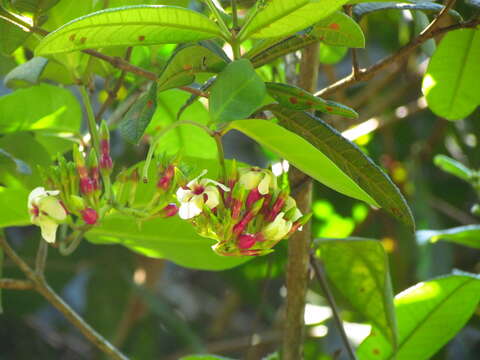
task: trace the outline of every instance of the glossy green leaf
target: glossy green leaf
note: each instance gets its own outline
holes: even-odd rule
[[[157,148],[157,153],[165,153],[169,155],[174,155],[179,152],[185,156],[198,157],[206,159],[216,158],[217,154],[217,150],[215,142],[211,136],[203,130],[195,126],[189,125],[183,125],[174,128],[166,133],[162,138]],[[151,135],[155,135],[159,129],[166,127],[177,121],[177,112],[189,97],[187,93],[177,90],[169,90],[157,94],[157,109],[146,132]],[[182,114],[179,120],[189,120],[205,125],[209,122],[209,113],[203,104],[197,101],[187,108]]]
[[[320,255],[325,267],[326,273],[331,282],[345,298],[355,310],[362,314],[370,322],[395,346],[397,340],[396,321],[393,303],[393,295],[388,262],[388,258],[381,242],[377,240],[357,238],[349,238],[347,239],[320,239],[316,241]]]
[[[256,119],[249,119],[247,120],[238,120],[230,123],[228,129],[235,129],[245,134],[269,150],[292,163],[296,167],[316,180],[337,191],[348,196],[359,199],[371,204],[377,203],[363,190],[325,154],[318,148],[304,138],[289,130],[271,121]]]
[[[446,241],[480,249],[480,225],[468,225],[442,230],[421,230],[416,232],[417,241],[420,243],[424,243],[428,241],[432,242],[436,242],[440,240]]]
[[[255,67],[261,66],[279,57],[303,48],[308,45],[319,41],[323,44],[335,46],[356,47],[365,47],[365,39],[362,31],[358,24],[350,17],[340,12],[335,12],[334,14],[321,21],[309,28],[287,38],[280,38],[260,40],[244,57],[250,59]]]
[[[350,118],[357,118],[359,114],[349,107],[330,100],[325,100],[319,97],[317,97],[306,91],[298,87],[291,85],[280,83],[274,83],[268,82],[266,85],[269,95],[271,96],[282,105],[295,110],[303,110],[314,109],[325,113],[338,115]]]
[[[21,160],[16,158],[12,155],[6,151],[4,149],[0,148],[0,170],[1,168],[3,172],[6,166],[7,167],[13,166],[15,172],[19,173],[20,174],[28,175],[32,174],[32,170],[30,166],[28,164]]]
[[[10,5],[15,12],[22,13],[42,14],[59,2],[61,0],[15,0],[9,2]]]
[[[357,350],[358,360],[425,360],[429,359],[461,329],[472,315],[478,305],[480,298],[480,280],[477,276],[470,274],[455,274],[420,283],[402,292],[395,297],[395,307],[397,319],[399,338],[397,350],[395,351],[384,337],[375,328]]]
[[[215,23],[200,13],[184,8],[160,5],[156,6],[138,5],[99,11],[74,20],[68,23],[51,33],[42,40],[36,49],[36,55],[48,55],[90,48],[101,48],[113,46],[153,45],[155,44],[193,42],[221,36],[221,32]]]
[[[148,91],[139,98],[125,115],[122,121],[119,125],[119,129],[121,134],[124,139],[131,143],[136,144],[139,142],[150,122],[155,112],[157,105],[156,98],[157,100],[157,87],[155,82],[153,82]]]
[[[478,80],[480,76],[480,30],[472,29],[462,29],[450,32],[444,36],[430,62],[423,80],[422,89],[430,109],[436,114],[449,120],[456,120],[464,118],[473,112],[480,103],[480,84]]]
[[[4,84],[10,88],[23,87],[38,83],[40,77],[46,66],[48,62],[48,59],[41,57],[35,57],[20,65],[15,68],[5,76],[4,80]]]
[[[323,64],[333,65],[338,63],[344,59],[348,52],[348,48],[340,46],[332,46],[324,44],[320,44],[319,53],[320,51],[319,58],[319,62]]]
[[[6,188],[0,186],[0,228],[12,226],[22,226],[30,224],[29,214],[27,209],[28,191],[24,189]]]
[[[473,171],[461,163],[447,156],[439,154],[434,157],[434,164],[445,172],[446,172],[468,182],[470,181],[473,175]]]
[[[120,244],[134,251],[149,257],[163,258],[185,267],[206,270],[223,270],[237,266],[249,260],[247,257],[222,257],[213,252],[211,247],[216,241],[198,236],[193,227],[187,222],[177,217],[166,219],[157,219],[148,221],[139,225],[130,218],[120,215],[112,215],[103,220],[102,224],[89,231],[86,236],[89,241],[100,244]]]
[[[210,112],[212,120],[216,122],[227,122],[232,120],[245,118],[253,113],[257,108],[261,106],[266,95],[266,88],[264,83],[255,71],[249,60],[242,59],[230,63],[218,76],[211,89],[210,102]]]
[[[0,7],[0,54],[7,55],[11,54],[13,52],[20,46],[24,43],[30,34],[17,26],[9,22],[2,18],[1,13],[6,11]]]
[[[215,43],[205,43],[200,44],[188,45],[181,47],[174,53],[157,80],[158,87],[158,91],[161,91],[190,84],[194,82],[196,73],[202,72],[219,73],[227,64],[229,59]]]
[[[401,2],[378,2],[366,3],[357,5],[353,8],[353,12],[356,18],[360,18],[363,16],[374,12],[386,10],[399,10],[401,11],[406,10],[415,11],[413,10],[421,11],[436,12],[440,12],[444,7],[443,5],[428,1],[420,1],[411,3]],[[458,12],[454,10],[450,10],[449,14],[454,17],[458,20],[462,20],[462,16]]]
[[[45,84],[42,84],[25,89],[21,89],[0,98],[0,132],[5,133],[24,131],[47,130],[61,132],[73,132],[78,133],[82,116],[81,108],[77,100],[70,91],[56,86]],[[35,104],[35,106],[24,106],[27,104]]]
[[[370,204],[382,207],[388,212],[412,229],[414,228],[414,220],[411,212],[404,198],[396,186],[382,170],[354,144],[343,137],[340,133],[320,119],[308,113],[291,110],[278,105],[273,105],[268,107],[279,120],[280,125],[304,138],[335,165],[338,169],[361,189],[363,193],[369,195],[359,197],[357,193],[354,197],[365,201]],[[320,171],[327,171],[320,167]],[[296,146],[290,148],[297,150]],[[335,177],[331,180],[335,182]],[[344,193],[350,196],[352,194]]]
[[[248,22],[241,31],[239,35],[240,41],[250,38],[266,38],[287,36],[308,27],[329,16],[347,2],[346,0],[272,0],[259,5],[255,15]]]

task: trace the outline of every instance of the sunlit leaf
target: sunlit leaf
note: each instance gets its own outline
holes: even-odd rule
[[[324,264],[327,276],[332,283],[351,305],[354,309],[366,317],[389,341],[394,347],[396,343],[396,321],[393,303],[393,296],[387,255],[381,242],[377,240],[357,238],[350,238],[346,239],[320,239],[316,241],[321,259]]]
[[[434,164],[441,169],[446,172],[468,182],[472,179],[473,171],[461,163],[447,156],[443,155],[436,155],[434,158]]]
[[[455,274],[420,283],[402,292],[395,297],[395,308],[397,319],[399,338],[396,352],[378,330],[374,329],[357,350],[358,360],[413,360],[428,360],[461,329],[472,315],[478,305],[480,298],[480,280],[477,276],[470,274]]]
[[[338,115],[350,118],[357,118],[358,114],[352,109],[342,104],[329,100],[325,100],[319,97],[317,97],[306,91],[298,87],[291,85],[280,83],[274,83],[268,82],[266,85],[268,93],[282,105],[295,110],[301,110],[314,109],[325,113]]]
[[[20,65],[15,68],[5,76],[4,80],[4,84],[9,87],[13,88],[18,87],[27,86],[38,83],[40,77],[48,62],[48,59],[41,57],[35,57]]]
[[[334,164],[334,166],[358,186],[367,197],[352,196],[366,202],[381,207],[412,229],[414,228],[414,220],[409,207],[399,190],[386,174],[354,144],[343,137],[340,133],[320,119],[308,113],[287,109],[279,105],[272,105],[267,108],[272,111],[279,121],[280,125],[304,138]],[[334,187],[324,182],[327,186]],[[296,150],[298,148],[290,147]],[[348,195],[353,195],[343,192]]]
[[[137,5],[99,11],[74,20],[61,27],[44,38],[35,50],[37,55],[47,55],[91,48],[119,46],[150,45],[168,43],[179,43],[203,40],[216,37],[221,37],[221,32],[215,23],[200,13],[184,8],[159,5]]]
[[[480,103],[480,63],[480,31],[475,29],[462,29],[450,32],[444,36],[430,62],[423,80],[422,89],[430,109],[436,114],[449,120],[456,120],[464,118],[474,111]]]
[[[347,0],[274,0],[257,5],[258,10],[251,20],[244,26],[239,35],[240,42],[250,37],[257,38],[261,38],[280,37],[289,35],[306,28],[327,17],[347,2]]]
[[[157,98],[157,89],[156,82],[153,82],[148,91],[139,98],[125,115],[122,121],[119,125],[119,129],[122,137],[130,143],[137,144],[143,135],[151,120],[155,112],[157,104],[156,100]]]
[[[210,102],[210,113],[213,121],[218,122],[227,122],[232,120],[245,118],[253,113],[262,104],[266,94],[265,84],[255,71],[249,60],[242,59],[230,63],[218,76],[211,89]]]
[[[1,13],[6,11],[0,7],[0,54],[8,55],[15,51],[17,48],[23,44],[30,34],[19,27],[9,22],[2,18]]]
[[[24,189],[5,188],[0,186],[0,228],[12,226],[20,226],[29,225],[30,221],[27,207],[28,191]]]
[[[424,243],[428,241],[433,242],[441,240],[459,244],[471,247],[480,249],[480,225],[468,225],[442,230],[420,230],[416,232],[416,236],[419,243]]]

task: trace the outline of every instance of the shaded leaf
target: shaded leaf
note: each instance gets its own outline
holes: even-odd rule
[[[20,174],[29,175],[33,172],[32,171],[29,165],[23,161],[19,159],[16,158],[12,155],[6,151],[0,148],[0,167],[8,166],[12,164],[12,162],[15,167],[15,171]]]
[[[258,4],[258,8],[255,14],[241,30],[239,36],[240,42],[250,37],[257,38],[281,37],[289,35],[306,28],[327,17],[347,2],[346,0],[332,0],[328,1],[306,0],[275,0]]]
[[[7,133],[21,131],[31,131],[47,129],[51,131],[78,133],[82,116],[81,108],[77,100],[70,91],[56,86],[45,84],[41,84],[24,89],[21,89],[0,98],[0,132]],[[35,104],[35,106],[25,106],[25,104]]]
[[[27,206],[28,195],[29,193],[27,190],[18,188],[6,188],[0,186],[0,228],[12,226],[19,226],[30,225],[30,221]]]
[[[2,278],[3,270],[3,259],[4,257],[3,250],[4,249],[0,248],[0,279]],[[2,289],[0,286],[0,315],[4,314],[3,313],[2,296]],[[3,231],[4,230],[0,229],[0,236],[4,236]]]
[[[5,10],[0,7],[0,53],[4,55],[8,55],[12,53],[20,46],[25,42],[28,37],[29,37],[30,33],[23,30],[19,27],[5,20],[1,15]]]
[[[103,10],[87,15],[71,21],[45,37],[36,48],[36,55],[48,55],[90,48],[118,46],[150,45],[168,43],[178,43],[198,41],[221,36],[221,32],[215,23],[202,14],[185,8],[159,5],[139,5]]]
[[[412,16],[414,21],[414,35],[417,36],[429,25],[430,21],[424,13],[420,11],[411,11]],[[421,48],[426,55],[432,57],[436,49],[436,44],[434,39],[429,39],[421,44]]]
[[[200,355],[196,354],[198,355],[190,355],[182,357],[178,360],[232,360],[234,359],[223,357],[224,356],[212,355]]]
[[[474,172],[470,169],[461,163],[447,156],[439,154],[434,157],[434,164],[445,172],[446,172],[468,182],[471,181]]]
[[[435,12],[440,12],[444,7],[443,5],[428,1],[417,1],[419,2],[409,3],[387,2],[374,2],[361,4],[354,6],[353,11],[354,17],[360,18],[364,16],[373,12],[387,10],[401,10],[399,11],[408,10],[414,11],[412,10]],[[454,10],[450,10],[449,14],[454,17],[458,20],[462,20],[462,16],[458,12]]]
[[[471,6],[478,8],[480,8],[480,0],[466,0],[465,3]]]
[[[139,98],[125,115],[122,121],[119,125],[119,129],[121,134],[124,139],[133,144],[137,144],[143,135],[151,120],[155,112],[157,104],[156,100],[157,98],[157,87],[155,82],[153,82],[148,91]]]
[[[324,264],[327,276],[333,284],[357,312],[363,314],[388,340],[394,347],[397,339],[396,326],[396,321],[393,303],[393,295],[388,262],[388,258],[381,242],[377,240],[357,238],[348,238],[346,239],[319,239],[316,243],[320,252],[320,256]]]
[[[366,202],[381,207],[412,229],[414,228],[414,221],[411,211],[399,190],[384,171],[379,167],[354,144],[345,138],[336,130],[321,120],[308,113],[291,110],[278,105],[272,105],[267,108],[272,111],[279,121],[280,125],[304,138],[319,150],[348,177],[357,184],[368,197],[352,196]]]
[[[226,68],[219,74],[211,89],[210,102],[210,112],[212,120],[216,122],[227,122],[232,120],[245,118],[253,113],[262,104],[266,94],[265,84],[255,71],[249,60],[241,59],[228,64]]]
[[[202,44],[187,45],[178,49],[172,56],[157,80],[158,87],[158,91],[161,91],[190,84],[195,81],[195,74],[201,72],[206,72],[217,73],[223,70],[229,61],[228,57],[223,53],[222,49],[217,47],[215,43],[200,43]]]
[[[446,241],[480,249],[480,225],[468,225],[442,230],[420,230],[416,232],[416,238],[419,243],[432,242],[436,242],[440,240]]]
[[[34,57],[28,61],[18,66],[11,71],[6,75],[4,79],[4,83],[6,86],[11,88],[28,86],[32,84],[37,84],[42,73],[48,63],[48,59],[41,57]]]
[[[431,59],[422,83],[422,90],[426,98],[429,108],[436,114],[449,120],[457,120],[465,117],[472,113],[480,103],[480,84],[478,80],[480,76],[480,31],[475,29],[462,29],[447,33],[443,38]]]
[[[317,97],[306,91],[298,87],[291,85],[280,83],[267,82],[266,85],[268,93],[277,101],[282,105],[295,110],[304,110],[313,109],[330,114],[338,115],[350,118],[357,118],[359,114],[349,107],[330,100],[325,100],[319,97]]]
[[[389,359],[404,360],[428,360],[443,346],[464,326],[475,310],[480,300],[480,280],[477,276],[470,274],[455,274],[420,283],[402,292],[395,297],[395,307],[397,319],[399,338],[397,350],[395,351],[384,337],[375,328],[360,346],[357,351],[358,360],[385,360]]]

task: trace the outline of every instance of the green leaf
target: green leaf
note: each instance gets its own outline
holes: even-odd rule
[[[212,137],[203,130],[195,126],[189,125],[183,125],[175,128],[169,131],[163,136],[157,149],[157,153],[165,153],[169,155],[176,155],[179,151],[183,156],[197,157],[207,159],[217,158],[217,150],[215,142]],[[159,128],[163,128],[177,121],[177,112],[189,97],[186,93],[179,90],[169,90],[157,94],[157,109],[149,126],[146,133],[153,135],[157,133]],[[178,120],[186,119],[205,125],[209,122],[209,116],[208,112],[203,104],[197,101],[187,108]]]
[[[155,112],[157,105],[156,98],[157,100],[157,87],[155,82],[153,82],[148,91],[139,98],[125,115],[122,121],[119,125],[119,129],[121,134],[124,139],[133,144],[137,144],[143,135],[151,120]]]
[[[466,0],[465,3],[473,7],[480,8],[480,0]]]
[[[36,55],[48,55],[73,51],[89,48],[101,48],[115,46],[151,45],[169,43],[178,43],[198,41],[217,37],[221,37],[221,32],[215,23],[203,15],[194,11],[179,7],[157,5],[139,5],[103,10],[76,19],[68,23],[51,33],[42,40],[36,49]]]
[[[347,106],[329,100],[325,100],[319,97],[317,97],[306,91],[298,87],[291,85],[280,83],[267,82],[266,85],[268,93],[283,106],[296,110],[301,110],[314,109],[325,113],[338,115],[350,118],[357,118],[359,114]]]
[[[13,88],[29,86],[33,84],[37,84],[42,73],[48,63],[48,59],[41,57],[34,57],[28,61],[18,66],[11,71],[5,76],[4,80],[4,84],[8,87]]]
[[[308,45],[320,41],[325,45],[352,47],[365,47],[365,39],[362,31],[358,24],[350,17],[340,12],[337,12],[309,28],[287,38],[280,38],[260,40],[244,57],[250,59],[255,68],[270,62],[279,57],[303,48]]]
[[[423,30],[429,25],[430,21],[424,13],[420,11],[410,11],[413,17],[414,23],[414,35],[416,36],[420,35]],[[436,49],[436,44],[434,39],[430,39],[422,43],[421,47],[423,51],[427,56],[432,57]]]
[[[383,2],[367,3],[361,4],[354,6],[353,11],[354,15],[359,19],[365,15],[375,12],[379,11],[388,10],[401,10],[399,11],[408,10],[413,11],[413,10],[433,12],[440,12],[444,7],[443,5],[428,1],[418,1],[420,2],[409,3]],[[454,10],[450,10],[449,14],[454,17],[458,20],[462,20],[462,16],[458,12]]]
[[[397,317],[399,340],[396,352],[383,336],[374,329],[370,335],[360,346],[357,351],[358,360],[385,360],[389,359],[404,360],[428,360],[461,329],[472,315],[478,305],[480,298],[480,279],[476,276],[469,274],[457,274],[443,277],[428,281],[422,282],[402,292],[395,297],[395,308]]]
[[[430,61],[427,71],[423,79],[422,90],[425,96],[429,107],[435,114],[450,120],[462,119],[472,113],[480,103],[480,84],[478,80],[480,76],[480,31],[475,29],[462,29],[450,32],[444,36],[437,49]]]
[[[240,41],[250,38],[262,38],[281,37],[289,35],[306,28],[327,17],[347,2],[347,0],[331,0],[327,1],[311,0],[271,0],[264,5],[260,5],[256,13],[246,25],[241,30],[239,36]]]
[[[159,91],[165,90],[190,84],[194,82],[196,73],[203,72],[217,73],[223,70],[229,61],[228,57],[223,53],[222,49],[218,47],[215,43],[207,43],[205,42],[200,44],[188,45],[179,48],[172,56],[159,77],[157,82]]]
[[[198,355],[190,355],[182,357],[178,360],[232,360],[234,359],[223,357],[224,356],[212,355],[200,355],[196,354]]]
[[[419,243],[432,242],[436,242],[440,240],[446,241],[480,249],[480,225],[468,225],[442,230],[421,230],[416,232],[416,238]]]
[[[343,60],[347,54],[349,48],[340,46],[332,46],[324,44],[320,44],[319,53],[320,51],[319,58],[319,62],[323,64],[332,65],[336,64]]]
[[[0,186],[0,228],[15,226],[19,226],[30,225],[30,221],[27,206],[28,195],[29,193],[27,190],[19,188],[6,188]]]
[[[0,54],[9,55],[14,52],[17,48],[23,44],[26,40],[29,37],[30,33],[23,30],[19,27],[5,20],[1,15],[5,10],[0,7]]]
[[[0,148],[0,168],[3,168],[9,166],[14,165],[14,171],[17,173],[26,175],[30,175],[32,172],[32,170],[28,164],[21,160],[16,158],[12,155],[6,151]]]
[[[56,86],[45,84],[42,84],[25,89],[21,89],[0,98],[0,133],[7,133],[21,131],[31,131],[48,129],[48,130],[60,132],[71,132],[78,133],[82,116],[81,108],[77,100],[70,91]],[[28,104],[35,104],[35,106],[28,106]]]
[[[2,248],[0,248],[0,279],[2,278],[3,270],[3,259],[4,257]],[[2,296],[2,289],[0,286],[0,315],[4,314],[3,313]],[[4,236],[3,231],[4,230],[0,229],[0,236]]]
[[[446,172],[468,182],[471,181],[474,172],[470,169],[461,163],[447,156],[439,154],[434,157],[434,164],[445,172]]]
[[[250,61],[245,59],[241,59],[228,64],[226,68],[220,73],[211,89],[210,100],[210,112],[212,120],[216,122],[227,122],[232,120],[245,118],[253,113],[257,108],[261,106],[266,95],[266,90],[265,85],[261,78],[257,75]]]
[[[280,125],[304,138],[337,168],[336,172],[340,172],[352,182],[361,190],[362,196],[358,191],[350,192],[339,191],[345,194],[364,201],[373,205],[382,207],[388,212],[412,229],[414,228],[414,220],[411,212],[404,198],[396,186],[382,170],[353,143],[343,137],[340,133],[320,119],[308,113],[291,110],[277,105],[272,105],[267,108],[272,111],[279,121]],[[337,182],[335,175],[329,180],[330,184],[320,181],[334,189],[333,185]],[[328,172],[321,165],[319,171]],[[294,147],[290,149],[298,149]]]
[[[367,318],[389,341],[394,348],[397,340],[396,321],[393,303],[393,296],[388,263],[388,258],[381,242],[377,240],[357,238],[349,238],[347,239],[320,239],[316,242],[328,277],[333,284],[352,306],[357,311]]]

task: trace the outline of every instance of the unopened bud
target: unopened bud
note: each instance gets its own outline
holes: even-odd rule
[[[98,214],[95,209],[89,208],[87,208],[81,211],[81,213],[82,217],[85,222],[86,223],[90,225],[94,225],[97,223],[98,219]]]
[[[278,196],[276,200],[266,218],[267,221],[269,222],[273,221],[276,217],[281,211],[285,203],[288,194],[286,191],[282,191]]]
[[[165,217],[164,218],[175,216],[178,213],[179,209],[176,204],[172,204],[169,204],[162,209],[161,212],[161,217]]]
[[[84,178],[81,178],[80,181],[80,189],[83,194],[88,195],[92,193],[95,189],[95,185],[93,181],[93,180],[88,177]]]
[[[249,208],[253,205],[252,204],[259,200],[262,196],[258,190],[258,188],[255,188],[251,190],[250,191],[247,198],[247,203],[246,201],[247,208]]]
[[[160,178],[157,184],[157,188],[167,191],[169,188],[172,182],[172,180],[175,174],[175,168],[173,165],[169,165]]]
[[[74,143],[73,150],[73,157],[75,164],[76,165],[78,174],[81,179],[84,178],[88,177],[88,172],[86,166],[85,160],[82,154],[79,149],[78,145]]]
[[[100,132],[100,168],[102,172],[109,175],[113,167],[113,163],[112,159],[110,155],[110,136],[108,126],[106,122],[102,121]]]
[[[250,249],[256,242],[256,238],[254,235],[248,234],[243,234],[245,235],[241,235],[238,239],[238,247],[243,250]]]
[[[304,215],[296,221],[293,223],[292,227],[289,232],[288,235],[289,236],[291,235],[308,222],[312,216],[312,212],[308,214]]]
[[[73,211],[78,212],[80,212],[84,210],[85,208],[85,202],[83,198],[79,196],[75,195],[71,195],[68,199],[69,204]]]
[[[263,203],[263,199],[257,201],[251,210],[246,213],[240,222],[237,223],[233,228],[233,233],[237,236],[241,234],[246,228],[251,220],[256,216],[262,207]]]

